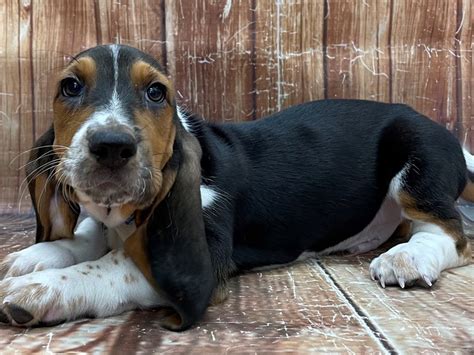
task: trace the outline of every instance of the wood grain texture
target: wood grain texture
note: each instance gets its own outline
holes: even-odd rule
[[[17,23],[18,6],[16,1],[1,2],[0,22],[4,24],[5,30],[0,32],[0,41],[2,48],[0,60],[0,72],[3,79],[0,83],[0,121],[2,132],[0,144],[1,146],[1,160],[2,168],[0,171],[0,176],[2,180],[1,189],[2,198],[9,202],[15,199],[16,195],[14,189],[18,184],[14,170],[18,165],[10,167],[10,163],[15,156],[19,149],[17,140],[15,138],[19,136],[19,117],[13,117],[19,104],[17,93],[20,89],[18,85],[19,79],[17,56],[17,46],[19,36],[16,25]],[[6,31],[8,27],[11,31]]]
[[[33,21],[31,37],[32,45],[32,62],[34,79],[33,86],[34,131],[36,139],[49,128],[52,121],[52,100],[57,83],[57,75],[75,54],[92,46],[96,45],[96,28],[94,6],[93,1],[82,1],[67,0],[63,1],[33,1],[32,6],[32,15]]]
[[[374,325],[379,332],[385,335],[389,343],[400,353],[430,353],[454,351],[461,353],[470,353],[474,345],[473,327],[474,307],[474,294],[468,291],[474,286],[474,274],[472,265],[443,272],[436,284],[429,290],[418,287],[410,289],[403,289],[391,287],[383,289],[371,280],[368,274],[368,261],[379,254],[372,252],[361,257],[351,257],[337,258],[333,256],[323,258],[321,264],[344,292],[348,298],[357,303],[361,314],[365,314]]]
[[[120,1],[112,0],[95,0],[94,2],[96,25],[97,43],[101,44],[118,43],[133,46],[142,50],[158,59],[163,66],[166,64],[165,43],[164,12],[163,12],[164,0],[124,0]]]
[[[27,154],[21,155],[51,123],[51,107],[56,75],[74,54],[97,44],[120,43],[135,46],[155,56],[165,68],[176,85],[179,101],[186,108],[212,121],[239,121],[259,118],[291,105],[322,98],[357,98],[406,103],[454,132],[467,147],[474,151],[473,76],[473,3],[469,0],[438,1],[384,0],[286,0],[142,0],[48,0],[7,0],[0,3],[0,113],[1,121],[0,164],[0,211],[19,210],[20,184],[24,177],[20,167],[26,163]],[[27,193],[22,202],[22,211],[28,209],[29,202]]]
[[[279,11],[280,18],[278,32],[279,50],[276,54],[276,58],[279,62],[280,78],[278,83],[281,100],[280,104],[282,108],[309,101],[324,98],[324,81],[323,58],[324,54],[323,45],[324,38],[323,33],[324,1],[318,0],[292,3],[291,2],[281,3]]]
[[[474,299],[472,292],[474,281],[474,266],[470,265],[445,272],[431,290],[415,288],[405,290],[390,287],[383,289],[370,279],[368,268],[370,260],[382,250],[359,256],[327,256],[317,260],[312,259],[287,267],[261,272],[250,273],[231,279],[229,298],[223,303],[209,308],[201,322],[191,329],[181,333],[171,332],[160,328],[156,311],[137,311],[103,319],[84,319],[52,327],[25,329],[0,325],[0,347],[2,353],[71,352],[126,354],[145,353],[216,354],[241,353],[332,353],[378,354],[383,353],[453,353],[472,354],[474,347],[473,331]],[[7,254],[24,248],[34,243],[34,216],[25,217],[2,215],[0,222],[0,260]]]
[[[326,43],[327,49],[326,62],[327,98],[354,98],[390,102],[390,49],[389,45],[390,33],[390,0],[377,0],[375,1],[332,1],[328,3],[326,11]]]
[[[420,112],[430,117],[449,129],[454,130],[458,115],[457,99],[456,84],[456,68],[455,37],[457,18],[457,1],[422,1],[400,0],[392,2],[392,19],[390,43],[391,51],[391,61],[392,101],[409,104]],[[453,132],[459,135],[461,132]]]
[[[177,89],[177,98],[184,107],[200,114],[207,119],[213,121],[239,121],[251,118],[254,110],[252,96],[253,86],[252,41],[251,31],[253,24],[251,1],[247,0],[225,2],[195,0],[191,1],[179,1],[169,0],[165,2],[166,20],[168,69]]]
[[[324,76],[323,63],[324,50],[323,35],[324,1],[320,0],[312,1],[299,1],[277,2],[266,0],[268,1],[256,1],[255,14],[256,18],[255,37],[255,95],[256,117],[262,117],[292,105],[308,101],[324,98]]]
[[[473,54],[474,46],[474,32],[473,28],[474,18],[474,3],[470,0],[458,1],[457,14],[456,39],[455,39],[457,75],[456,77],[458,94],[457,99],[458,115],[460,118],[458,127],[460,139],[464,145],[470,149],[474,154],[474,84],[473,80],[474,70]]]

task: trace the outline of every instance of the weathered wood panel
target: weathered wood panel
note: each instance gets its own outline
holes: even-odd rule
[[[324,98],[324,74],[323,63],[324,49],[323,38],[324,1],[318,0],[316,1],[290,1],[286,2],[274,1],[257,1],[255,11],[256,20],[255,41],[255,73],[256,117],[262,117],[292,105],[312,100]]]
[[[310,259],[292,266],[261,272],[248,273],[229,280],[230,297],[221,304],[209,307],[203,319],[194,327],[184,332],[171,332],[160,328],[156,311],[136,311],[106,318],[84,319],[51,327],[38,327],[27,330],[0,324],[0,353],[105,353],[118,354],[153,353],[204,354],[280,353],[315,354],[325,353],[376,354],[421,354],[443,353],[472,354],[474,349],[473,319],[474,315],[474,264],[444,272],[436,284],[430,290],[416,287],[404,289],[389,287],[383,289],[370,279],[368,269],[371,258],[386,250],[382,249],[365,255],[323,257],[318,261]],[[22,249],[34,243],[35,218],[2,215],[0,222],[0,261],[8,254]]]
[[[27,209],[30,204],[24,172],[24,167],[27,162],[28,154],[21,154],[31,149],[34,123],[33,98],[31,94],[32,84],[34,80],[32,63],[29,59],[32,55],[31,37],[32,23],[31,0],[18,2],[19,39],[18,44],[18,49],[19,79],[17,84],[21,87],[18,92],[20,101],[16,111],[18,112],[19,140],[18,152],[16,150],[17,157],[10,165],[10,169],[15,169],[18,183],[18,188],[13,191],[16,196],[13,201],[18,201],[18,207],[13,202],[12,206],[14,210],[21,211]]]
[[[251,31],[253,26],[252,7],[252,2],[248,0],[236,1],[181,1],[167,0],[165,6],[169,72],[174,79],[179,99],[184,107],[200,114],[209,120],[226,121],[230,120],[237,121],[249,119],[253,114],[253,92],[252,39]]]
[[[474,109],[473,105],[474,101],[474,84],[473,80],[474,70],[473,54],[474,44],[474,32],[473,28],[474,20],[474,4],[472,0],[458,1],[456,35],[455,41],[457,74],[457,102],[459,121],[463,123],[458,125],[459,135],[462,142],[474,152]]]
[[[420,112],[437,121],[451,130],[455,128],[459,110],[457,106],[455,36],[457,19],[457,3],[453,1],[421,1],[401,0],[392,2],[392,20],[390,44],[391,48],[391,61],[392,101],[409,104]],[[454,132],[458,134],[462,132]]]
[[[354,300],[362,316],[367,315],[367,319],[376,327],[377,332],[385,335],[389,343],[400,353],[427,353],[446,352],[471,353],[474,345],[473,325],[472,321],[474,314],[474,294],[469,291],[474,285],[474,269],[472,265],[443,272],[435,286],[429,290],[419,287],[415,287],[410,290],[397,288],[381,288],[370,279],[368,271],[369,260],[379,254],[374,252],[358,257],[353,256],[341,258],[332,256],[323,258],[321,265],[335,281],[349,299]]]
[[[329,3],[326,10],[326,66],[327,98],[354,98],[390,102],[390,5],[391,1],[386,0],[364,2],[358,1],[334,1]]]
[[[1,53],[0,62],[0,72],[3,79],[0,83],[0,126],[2,131],[0,145],[1,143],[1,160],[2,168],[0,171],[0,178],[2,179],[1,190],[2,198],[9,202],[14,200],[16,196],[14,189],[18,184],[17,175],[13,170],[19,166],[16,163],[11,169],[9,166],[10,162],[19,150],[17,139],[19,135],[18,128],[19,118],[13,116],[19,103],[18,97],[16,94],[20,89],[18,86],[18,67],[17,54],[18,32],[13,29],[16,27],[17,20],[18,6],[16,1],[4,2],[1,5],[0,21],[4,24],[4,30],[0,32]],[[13,28],[7,32],[6,28]]]
[[[67,0],[63,1],[32,1],[32,16],[33,20],[31,37],[32,55],[31,59],[33,68],[33,87],[34,133],[36,139],[49,127],[52,121],[52,100],[57,81],[57,75],[75,54],[89,47],[96,45],[96,28],[94,6],[93,1],[82,1]]]
[[[134,46],[148,53],[158,59],[162,65],[166,65],[165,43],[164,12],[164,0],[124,0],[120,1],[112,0],[103,1],[95,1],[95,13],[97,41],[98,44],[119,43]]]
[[[276,82],[279,89],[280,102],[278,106],[282,108],[308,101],[324,98],[324,59],[324,33],[323,29],[324,7],[324,0],[280,4],[279,17],[277,32],[278,49],[275,54],[278,64],[280,80]]]
[[[175,82],[180,104],[212,121],[238,121],[258,118],[294,104],[321,98],[359,98],[406,103],[454,131],[462,142],[474,149],[474,120],[472,108],[473,42],[472,26],[474,14],[472,1],[348,0],[224,0],[194,0],[190,1],[154,0],[48,0],[1,1],[0,46],[0,93],[1,131],[0,210],[11,210],[18,207],[22,174],[18,169],[26,162],[27,154],[14,158],[30,147],[32,143],[51,123],[51,102],[56,75],[73,54],[99,43],[124,43],[143,49],[158,58]]]

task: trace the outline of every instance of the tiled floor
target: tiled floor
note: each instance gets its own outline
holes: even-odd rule
[[[310,260],[290,267],[244,275],[231,281],[232,292],[229,299],[221,305],[209,308],[204,320],[194,328],[180,334],[159,329],[154,311],[131,312],[106,319],[82,320],[49,328],[22,329],[0,326],[0,353],[21,352],[94,352],[130,353],[134,352],[223,353],[315,352],[372,353],[474,353],[474,266],[472,265],[446,272],[431,290],[416,288],[405,290],[394,288],[382,289],[371,281],[367,271],[369,262],[375,253],[358,256],[334,256]],[[0,217],[0,258],[12,251],[18,250],[32,243],[34,224],[33,218]]]

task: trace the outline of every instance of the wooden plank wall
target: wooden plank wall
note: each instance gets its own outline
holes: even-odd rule
[[[462,142],[474,149],[473,89],[473,5],[471,0],[305,0],[142,0],[2,0],[0,7],[0,211],[14,212],[19,210],[19,201],[23,200],[21,210],[29,209],[28,196],[21,196],[22,169],[27,157],[26,151],[51,122],[51,101],[55,75],[75,53],[100,43],[122,43],[135,46],[157,56],[175,82],[181,104],[213,121],[230,121],[253,120],[291,105],[320,98],[356,98],[406,103],[452,130]]]

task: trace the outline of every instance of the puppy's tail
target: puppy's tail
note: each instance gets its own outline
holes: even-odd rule
[[[464,190],[461,195],[461,198],[465,200],[470,202],[474,202],[474,156],[469,153],[466,149],[463,149],[463,151],[466,162],[468,173],[468,181],[466,186]]]

